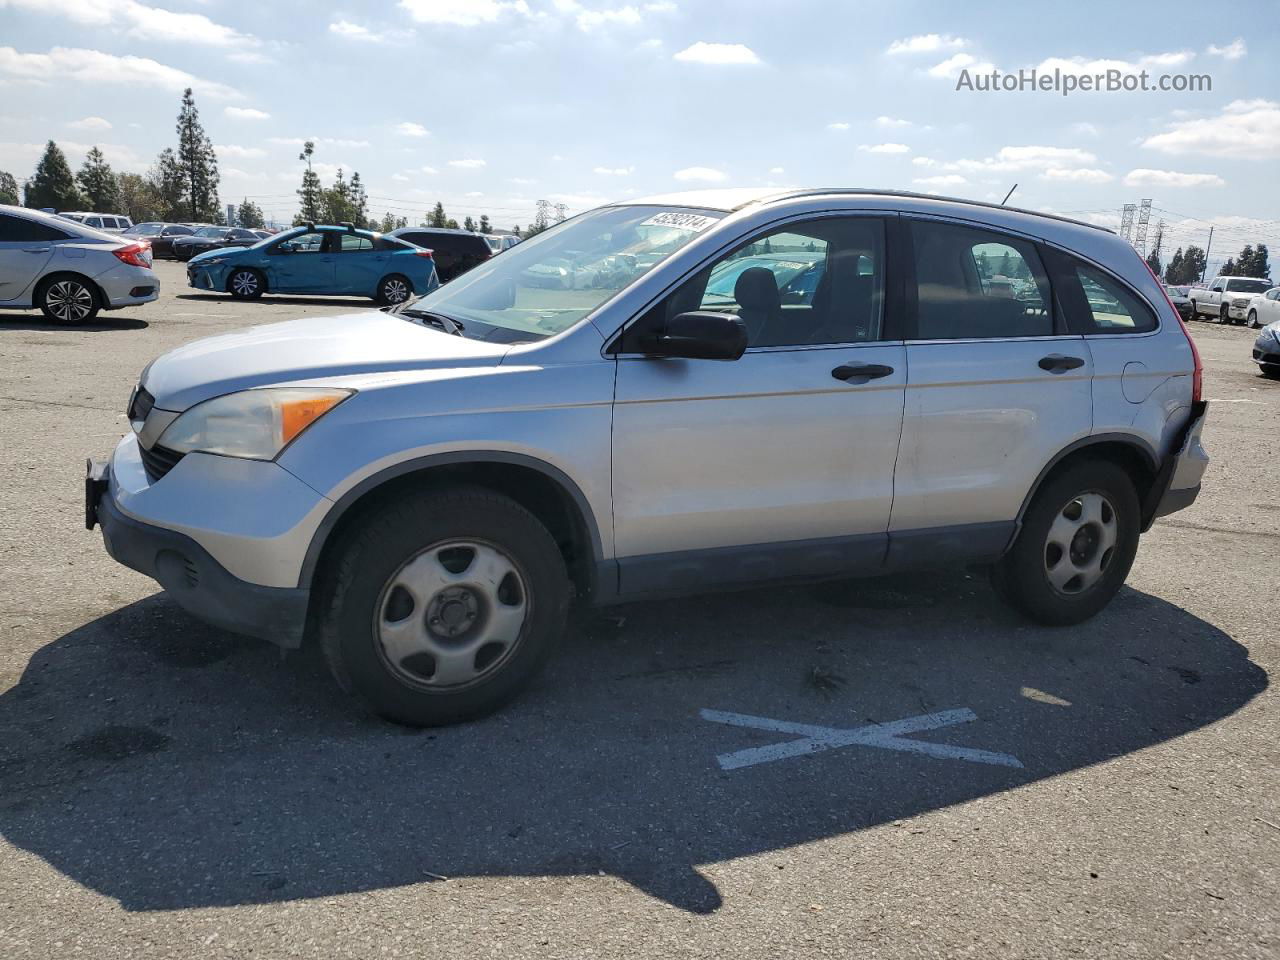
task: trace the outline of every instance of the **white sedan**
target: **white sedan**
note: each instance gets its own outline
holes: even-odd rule
[[[1247,307],[1246,320],[1247,325],[1254,328],[1264,326],[1280,319],[1280,286],[1275,286],[1263,293],[1255,296],[1250,300]]]

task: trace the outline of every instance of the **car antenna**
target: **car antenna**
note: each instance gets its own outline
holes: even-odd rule
[[[1001,206],[1005,205],[1014,192],[1017,188],[1018,184],[1015,182],[1014,184],[1001,202]]]

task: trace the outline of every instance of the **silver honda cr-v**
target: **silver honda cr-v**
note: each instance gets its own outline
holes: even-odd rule
[[[491,711],[525,685],[554,648],[573,597],[597,604],[746,584],[854,575],[938,565],[990,564],[996,589],[1027,616],[1049,625],[1079,622],[1106,606],[1131,569],[1142,530],[1195,499],[1207,459],[1198,439],[1204,415],[1197,352],[1160,286],[1128,243],[1098,227],[1013,209],[914,195],[831,189],[781,192],[705,191],[609,205],[572,218],[401,308],[269,325],[192,343],[156,359],[144,372],[127,408],[133,427],[108,462],[89,464],[87,523],[100,523],[111,556],[159,581],[179,604],[211,622],[292,648],[314,635],[341,685],[384,716],[415,725],[448,722]]]

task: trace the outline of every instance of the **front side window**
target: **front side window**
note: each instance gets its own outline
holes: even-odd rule
[[[518,245],[503,256],[491,259],[404,307],[402,314],[432,324],[443,318],[447,327],[465,336],[501,342],[523,342],[540,340],[569,329],[624,288],[632,284],[725,215],[719,211],[638,205],[600,208],[571,219]],[[431,249],[433,243],[410,233],[404,237]]]
[[[312,231],[293,236],[280,242],[275,248],[279,252],[298,254],[318,253],[322,252],[324,243],[324,233],[317,231]]]
[[[916,338],[926,340],[1050,336],[1054,331],[1051,294],[1047,276],[1034,246],[1023,240],[976,228],[939,222],[919,221],[912,224],[917,301]]]
[[[68,239],[68,234],[44,223],[19,217],[0,214],[0,242],[13,242],[18,243],[45,242]]]

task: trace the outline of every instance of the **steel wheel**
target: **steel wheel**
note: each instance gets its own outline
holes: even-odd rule
[[[1110,501],[1101,494],[1090,492],[1074,497],[1060,510],[1049,529],[1044,550],[1044,567],[1049,582],[1057,593],[1070,595],[1084,592],[1100,579],[1110,563],[1117,540],[1118,531],[1115,511]]]
[[[381,286],[381,299],[387,304],[398,304],[407,300],[411,292],[407,283],[401,279],[393,277],[384,280]]]
[[[44,293],[44,306],[47,313],[60,321],[67,323],[83,322],[93,314],[95,306],[93,292],[81,282],[73,280],[62,280],[54,282]]]
[[[411,559],[392,575],[384,586],[376,608],[374,628],[381,655],[396,677],[412,686],[443,690],[469,686],[490,674],[508,660],[520,644],[531,603],[525,580],[513,559],[495,545],[477,541],[451,541],[433,545]]]
[[[232,294],[241,297],[254,297],[259,293],[261,284],[260,278],[254,270],[241,270],[232,274],[229,283]]]

